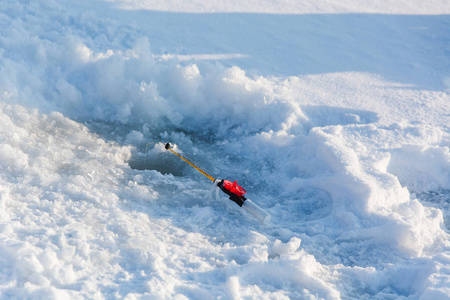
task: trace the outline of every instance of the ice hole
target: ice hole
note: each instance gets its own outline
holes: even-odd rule
[[[187,164],[170,153],[156,153],[148,152],[146,153],[134,151],[135,153],[132,154],[132,158],[130,159],[129,164],[132,169],[139,170],[155,170],[163,174],[171,174],[175,176],[185,176],[188,172],[187,168]]]

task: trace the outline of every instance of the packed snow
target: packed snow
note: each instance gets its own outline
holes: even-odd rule
[[[1,0],[0,13],[0,299],[449,299],[450,291],[450,7],[446,1],[330,1],[190,1],[130,0],[32,1]],[[166,142],[215,178],[235,180],[247,190],[246,196],[271,214],[270,224],[262,224],[222,194],[217,195],[212,182],[163,147]]]

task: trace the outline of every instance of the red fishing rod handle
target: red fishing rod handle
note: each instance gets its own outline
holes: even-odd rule
[[[242,187],[237,184],[237,181],[233,182],[227,180],[223,180],[222,187],[226,189],[232,193],[238,196],[243,196],[246,192],[246,190]]]

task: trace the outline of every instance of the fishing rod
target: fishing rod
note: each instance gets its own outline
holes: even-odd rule
[[[252,201],[243,195],[246,194],[246,190],[236,183],[237,181],[232,182],[232,181],[221,179],[217,179],[207,173],[203,170],[198,167],[193,163],[186,158],[182,156],[171,148],[169,143],[165,143],[165,149],[170,151],[177,156],[183,160],[198,171],[205,176],[214,183],[214,185],[221,189],[224,193],[228,195],[230,200],[231,200],[244,209],[255,218],[259,221],[264,224],[268,223],[270,219],[270,215],[263,209],[257,205]]]

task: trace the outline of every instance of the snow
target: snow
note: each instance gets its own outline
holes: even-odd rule
[[[314,0],[304,0],[300,2],[293,0],[265,0],[259,1],[253,0],[242,2],[228,0],[218,2],[201,0],[189,2],[178,0],[158,1],[160,0],[106,0],[111,2],[116,3],[123,9],[140,10],[149,10],[179,12],[206,13],[223,12],[237,12],[283,14],[315,14],[338,13],[376,13],[399,14],[418,14],[422,15],[431,14],[448,14],[450,10],[448,3],[444,0],[433,0],[425,2],[415,1],[401,1],[387,0],[365,1],[362,3],[358,3],[353,0],[334,1],[330,0],[312,1]]]
[[[0,10],[0,299],[362,299],[447,299],[450,292],[450,120],[449,9],[447,1],[303,1],[160,1],[152,0],[68,1],[3,1]],[[213,176],[236,181],[248,191],[245,195],[272,215],[269,224],[261,224],[223,194],[217,199],[211,182],[163,147],[166,141]]]

